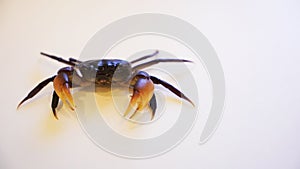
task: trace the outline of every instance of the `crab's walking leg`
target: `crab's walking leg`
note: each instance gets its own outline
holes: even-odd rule
[[[82,63],[82,61],[76,60],[78,59],[70,58],[69,57],[69,61],[73,63]]]
[[[157,55],[159,52],[157,49],[154,53],[144,56],[140,58],[134,60],[130,62],[131,64],[144,60],[152,57]]]
[[[56,119],[58,119],[56,112],[56,108],[59,102],[59,96],[55,93],[57,92],[53,91],[52,101],[51,105],[52,111]]]
[[[153,65],[165,62],[166,63],[171,63],[171,62],[175,63],[178,62],[176,63],[185,62],[191,62],[193,61],[182,59],[157,59],[147,62],[143,63],[133,67],[132,69],[135,71],[143,69],[147,67],[149,67]]]
[[[155,95],[153,92],[153,95],[149,103],[150,108],[152,113],[151,120],[154,118],[157,107],[157,104]]]
[[[160,84],[166,88],[179,97],[184,99],[191,103],[194,107],[195,106],[193,102],[186,96],[180,91],[170,84],[156,77],[152,76],[150,76],[150,78],[153,82],[155,84]]]
[[[52,82],[56,76],[57,75],[53,76],[45,80],[40,83],[32,90],[30,92],[23,100],[19,103],[17,108],[18,108],[27,100],[33,97],[42,89],[50,82]]]
[[[135,82],[133,86],[133,94],[130,101],[129,105],[125,113],[124,114],[126,117],[132,108],[135,110],[134,113],[128,118],[131,118],[139,111],[143,110],[145,107],[150,106],[152,113],[152,119],[155,112],[154,112],[156,109],[156,102],[155,97],[153,94],[154,89],[154,85],[149,75],[145,72],[140,71],[133,79],[133,82]],[[150,104],[150,100],[153,100],[151,101],[152,107]]]

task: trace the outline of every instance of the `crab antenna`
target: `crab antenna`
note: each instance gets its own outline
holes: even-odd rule
[[[61,62],[67,64],[71,66],[75,66],[76,64],[70,61],[68,61],[64,59],[63,58],[48,54],[41,52],[40,53],[40,54],[46,56],[59,62]]]

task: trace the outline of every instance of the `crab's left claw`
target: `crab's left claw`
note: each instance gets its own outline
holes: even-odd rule
[[[144,72],[140,72],[140,73],[136,75],[133,81],[136,83],[133,86],[133,94],[132,96],[128,107],[124,114],[124,116],[126,116],[130,113],[132,109],[134,110],[133,114],[129,117],[130,119],[134,117],[135,116],[137,112],[142,110],[148,106],[150,106],[152,112],[152,116],[151,120],[153,118],[156,110],[156,101],[155,97],[153,93],[154,89],[154,85],[148,74]]]
[[[75,106],[72,95],[71,94],[70,89],[72,86],[72,84],[67,73],[65,72],[59,72],[57,76],[55,78],[53,82],[55,91],[54,98],[55,96],[56,98],[55,94],[56,95],[62,100],[63,104],[68,105],[71,110],[74,110],[75,108]]]

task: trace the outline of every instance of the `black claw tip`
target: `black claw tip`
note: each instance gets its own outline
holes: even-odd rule
[[[57,121],[58,120],[59,120],[57,116],[56,111],[55,109],[52,109],[53,114]]]
[[[20,106],[24,103],[25,99],[24,99],[18,104],[17,108],[18,110]]]

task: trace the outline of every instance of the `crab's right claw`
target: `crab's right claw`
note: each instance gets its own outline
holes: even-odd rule
[[[133,118],[136,114],[137,112],[142,110],[148,106],[150,106],[151,109],[155,111],[156,109],[156,102],[155,97],[153,94],[154,89],[154,85],[152,81],[149,77],[150,76],[142,76],[140,75],[136,77],[138,78],[134,86],[133,93],[128,107],[124,114],[124,116],[126,116],[130,113],[132,109],[134,110],[133,114],[129,117],[129,119]],[[154,115],[154,112],[152,112],[152,119]]]

